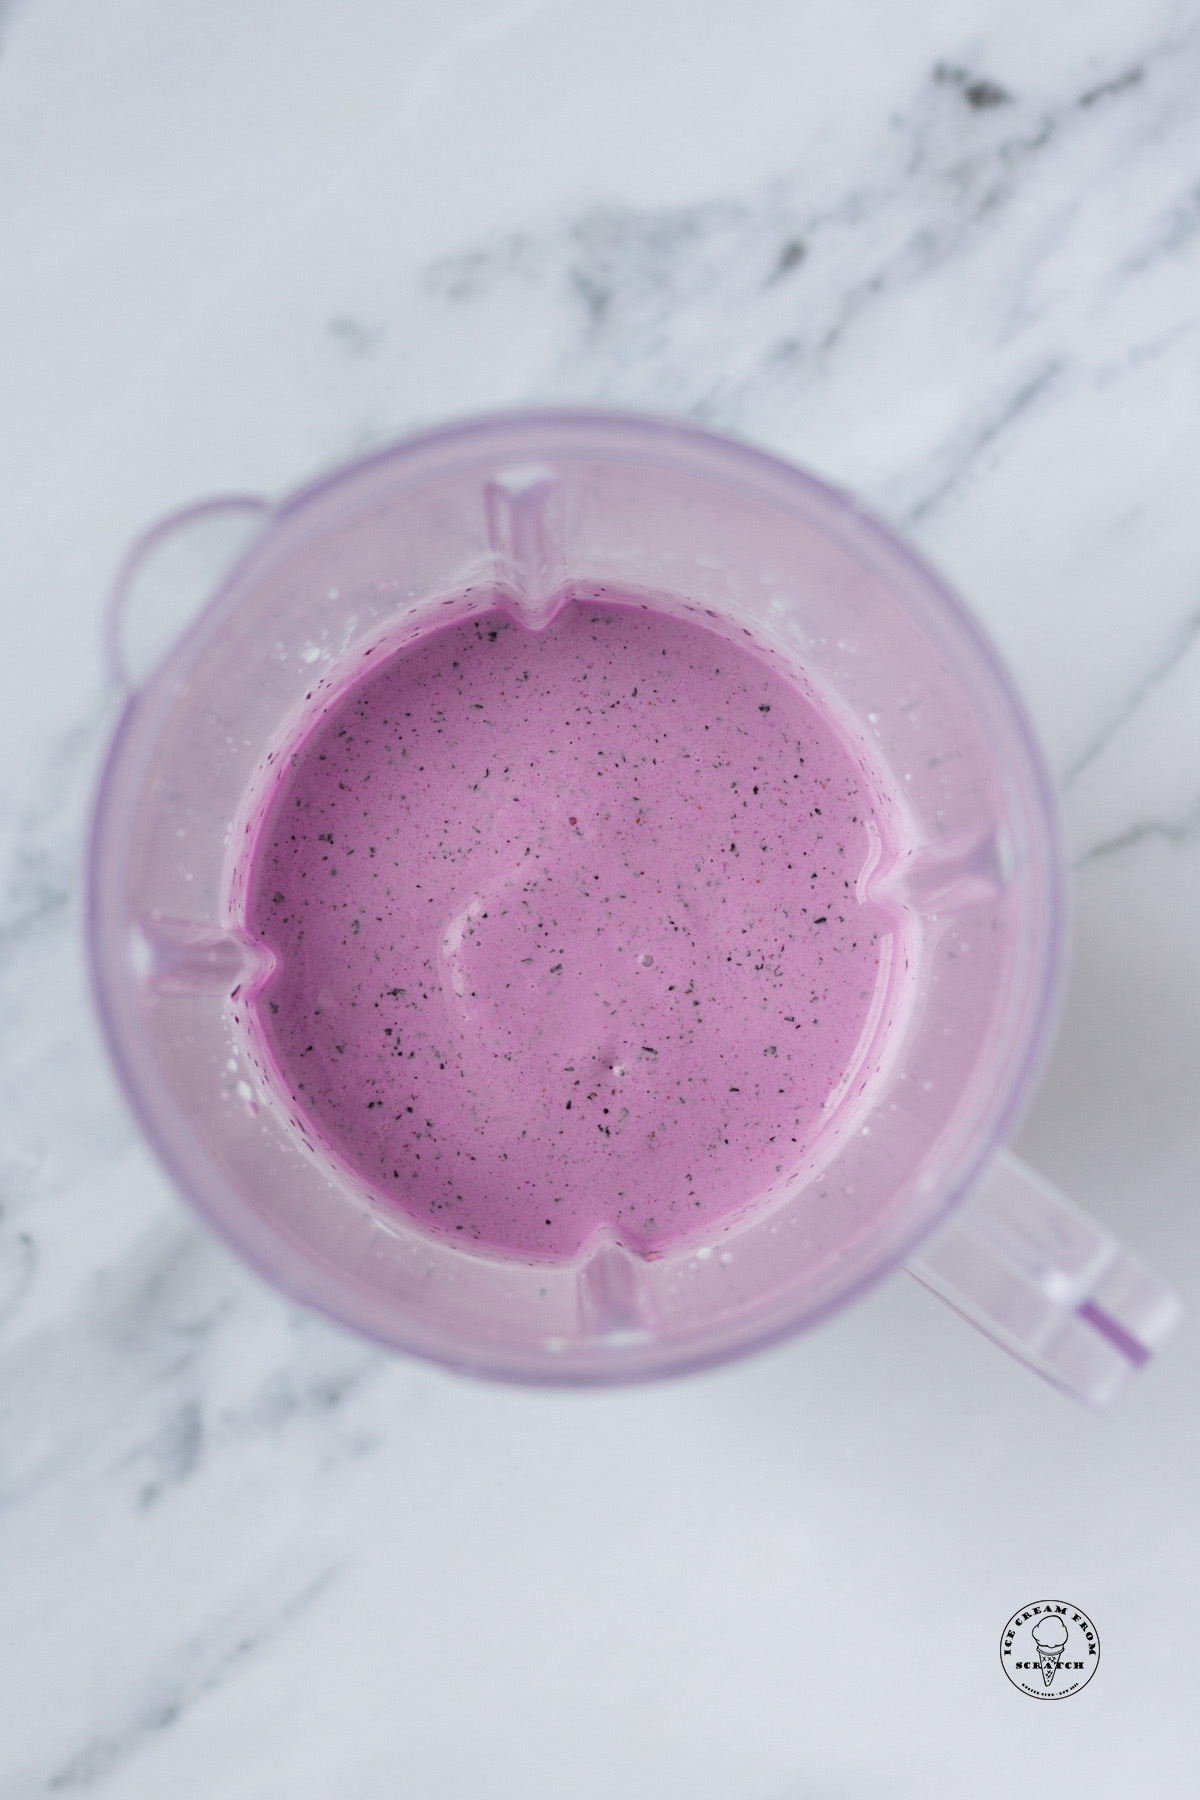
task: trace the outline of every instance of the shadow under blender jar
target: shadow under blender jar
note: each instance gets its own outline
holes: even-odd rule
[[[165,519],[134,547],[117,587],[112,646],[121,671],[139,610],[159,634],[186,585],[171,556],[231,521],[250,538],[202,608],[131,688],[100,783],[91,836],[88,930],[95,993],[113,1060],[148,1138],[184,1195],[237,1252],[284,1292],[379,1342],[482,1375],[576,1385],[646,1378],[716,1363],[815,1323],[901,1262],[1019,1357],[1079,1396],[1101,1403],[1171,1327],[1177,1305],[1165,1286],[1097,1225],[1002,1150],[1043,1048],[1061,961],[1063,877],[1043,762],[1002,665],[967,612],[923,561],[849,498],[769,455],[672,421],[553,411],[493,417],[427,433],[343,467],[276,504],[225,496]],[[237,888],[237,848],[271,759],[297,737],[316,700],[344,689],[365,658],[501,601],[531,631],[543,626],[563,595],[638,595],[731,635],[797,672],[846,741],[859,747],[900,823],[901,849],[876,872],[897,914],[909,975],[881,1065],[814,1165],[800,1167],[784,1192],[720,1230],[647,1258],[605,1232],[569,1262],[488,1255],[425,1229],[310,1144],[247,1055],[235,1014],[262,971],[262,952],[245,930]]]

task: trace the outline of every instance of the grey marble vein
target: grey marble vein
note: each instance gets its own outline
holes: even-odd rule
[[[0,1151],[0,1211],[12,1221],[23,1219],[34,1200],[52,1198],[82,1174],[117,1156],[133,1140],[129,1122],[113,1102],[114,1085],[100,1056],[80,943],[83,875],[82,846],[103,735],[114,713],[111,696],[99,690],[86,716],[62,732],[50,748],[35,791],[0,826],[0,1113],[5,1126]],[[72,1130],[62,1130],[64,1096],[69,1095]]]
[[[876,495],[896,516],[921,526],[1033,412],[1098,378],[1096,351],[1071,331],[1069,311],[1049,312],[1033,295],[1039,273],[1079,214],[1089,183],[1102,183],[1130,152],[1130,142],[1171,116],[1200,73],[1197,34],[1182,30],[1150,47],[1142,60],[1052,99],[1011,92],[981,68],[943,61],[864,153],[860,177],[841,194],[822,193],[813,170],[797,170],[753,195],[663,209],[597,208],[537,232],[528,227],[436,260],[419,279],[425,294],[451,308],[481,308],[514,286],[575,316],[574,331],[542,383],[547,397],[621,399],[679,410],[727,429],[774,429],[786,406],[800,421],[858,348],[876,314],[892,314],[906,294],[940,292],[930,320],[998,236],[1007,246],[985,325],[993,340],[969,371],[951,432],[928,434],[874,481]],[[1139,220],[1136,242],[1111,238],[1100,292],[1111,294],[1149,268],[1150,245],[1160,256],[1188,242],[1194,184],[1188,184],[1149,232]],[[1030,192],[1046,196],[1030,213],[1025,203]],[[986,285],[969,300],[979,310]]]
[[[1172,257],[1194,240],[1200,229],[1200,183],[1187,188],[1153,223],[1145,242],[1134,251],[1122,266],[1122,273],[1133,275],[1142,274],[1163,259]]]
[[[1177,669],[1200,634],[1200,608],[1185,618],[1157,659],[1129,690],[1117,712],[1107,721],[1081,754],[1063,775],[1062,784],[1065,791],[1069,791],[1083,773],[1105,750],[1124,726]]]
[[[91,1737],[46,1774],[29,1777],[6,1791],[3,1800],[32,1800],[33,1795],[50,1795],[85,1790],[100,1783],[153,1739],[172,1728],[200,1702],[237,1677],[256,1655],[266,1650],[318,1601],[340,1571],[336,1564],[304,1580],[295,1591],[251,1597],[237,1614],[224,1617],[179,1645],[166,1664],[149,1679],[142,1694],[131,1696],[123,1716],[108,1729]]]
[[[1200,793],[1194,803],[1184,814],[1175,819],[1151,819],[1138,821],[1116,835],[1089,848],[1078,857],[1073,865],[1077,871],[1135,848],[1150,840],[1159,840],[1170,845],[1178,845],[1193,839],[1200,830]]]
[[[993,416],[973,425],[963,441],[956,444],[946,457],[947,469],[929,490],[907,508],[903,520],[908,527],[915,528],[924,521],[969,478],[981,458],[995,446],[1005,433],[1051,390],[1062,374],[1063,363],[1056,358],[1021,382],[1016,391],[1002,398]]]
[[[36,1276],[38,1257],[37,1246],[28,1231],[13,1229],[4,1218],[0,1209],[0,1332],[16,1311],[31,1287]]]
[[[32,933],[56,925],[80,887],[79,847],[94,779],[98,755],[115,712],[108,695],[98,699],[85,719],[68,727],[49,748],[36,794],[30,796],[20,814],[9,821],[0,886],[0,973],[23,949]]]
[[[62,1478],[102,1480],[132,1508],[155,1506],[167,1492],[202,1472],[207,1455],[250,1437],[277,1438],[293,1421],[331,1416],[382,1367],[381,1353],[330,1330],[322,1322],[291,1310],[282,1358],[277,1350],[264,1357],[257,1343],[257,1320],[280,1307],[190,1220],[177,1213],[152,1230],[119,1263],[90,1280],[83,1305],[62,1327],[34,1333],[0,1357],[0,1517]],[[225,1394],[215,1379],[214,1362],[240,1344],[246,1372],[236,1395]]]

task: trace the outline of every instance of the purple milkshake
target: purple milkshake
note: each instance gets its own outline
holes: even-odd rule
[[[274,952],[276,970],[254,998],[252,1030],[274,1088],[326,1149],[387,1203],[438,1236],[523,1258],[571,1258],[605,1225],[644,1255],[740,1216],[813,1154],[880,1020],[894,917],[864,896],[865,874],[888,842],[888,827],[856,752],[823,709],[760,655],[683,616],[612,596],[568,601],[544,630],[531,632],[501,607],[452,623],[375,662],[307,724],[283,765],[244,864],[245,928]]]

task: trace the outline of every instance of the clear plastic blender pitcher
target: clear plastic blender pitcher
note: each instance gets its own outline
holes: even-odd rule
[[[380,1342],[468,1371],[516,1380],[584,1384],[648,1378],[718,1362],[812,1325],[901,1263],[999,1342],[1072,1393],[1102,1403],[1168,1332],[1179,1308],[1168,1288],[1102,1229],[1003,1150],[1045,1044],[1062,958],[1062,866],[1044,764],[1006,673],[976,624],[931,569],[851,499],[770,456],[681,424],[615,415],[549,411],[496,417],[427,433],[350,464],[277,503],[222,497],[163,521],[136,546],[120,579],[113,621],[113,659],[130,692],[97,793],[90,857],[89,939],[96,996],[113,1060],[148,1137],[185,1196],[241,1255],[283,1291]],[[644,1258],[608,1235],[570,1262],[518,1262],[437,1238],[320,1158],[265,1092],[233,1022],[234,1001],[262,954],[239,926],[232,833],[271,751],[286,740],[313,690],[371,645],[503,597],[534,630],[565,590],[598,584],[644,595],[684,596],[796,665],[872,757],[905,822],[906,851],[874,876],[905,915],[914,956],[913,997],[887,1062],[821,1166],[799,1171],[785,1194],[712,1240]],[[171,556],[228,519],[250,525],[249,543],[177,640],[154,652],[186,587]]]

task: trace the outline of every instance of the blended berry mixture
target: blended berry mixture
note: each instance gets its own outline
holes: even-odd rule
[[[280,1086],[316,1136],[378,1194],[428,1229],[511,1254],[570,1258],[606,1222],[642,1252],[706,1231],[777,1186],[811,1146],[861,1039],[881,976],[880,941],[894,921],[855,892],[876,837],[872,798],[854,752],[816,705],[759,656],[693,621],[631,601],[575,599],[538,633],[499,608],[442,628],[374,664],[310,726],[286,767],[249,855],[245,925],[276,954],[277,968],[254,1002],[258,1035]]]

